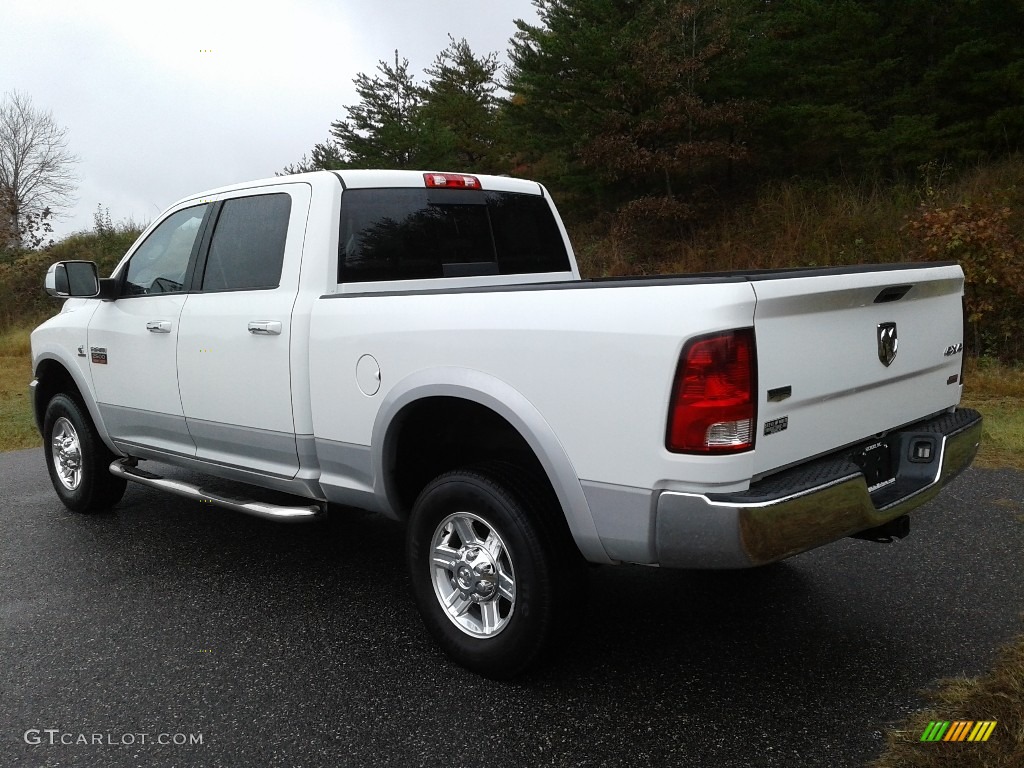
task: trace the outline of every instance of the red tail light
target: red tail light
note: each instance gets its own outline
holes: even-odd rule
[[[666,445],[670,451],[680,453],[720,454],[747,451],[754,447],[756,423],[756,355],[753,329],[740,329],[695,339],[688,342],[681,356],[672,392]]]
[[[450,188],[473,189],[481,189],[480,181],[474,176],[452,173],[423,173],[426,188]]]

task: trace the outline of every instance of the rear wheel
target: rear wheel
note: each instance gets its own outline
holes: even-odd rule
[[[76,401],[64,394],[58,394],[51,399],[46,408],[43,426],[44,445],[47,468],[56,493],[67,508],[77,512],[91,512],[107,509],[119,501],[125,492],[126,481],[110,474],[109,465],[116,457],[102,442],[91,420]]]
[[[541,484],[504,465],[489,465],[445,473],[426,486],[415,503],[408,530],[407,555],[415,600],[428,631],[451,658],[472,671],[494,678],[510,678],[537,662],[555,638],[572,625],[586,599],[582,558],[554,523],[559,510],[548,508]]]

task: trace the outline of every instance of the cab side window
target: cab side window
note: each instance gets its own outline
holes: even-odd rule
[[[122,294],[130,296],[183,291],[187,270],[201,227],[202,222],[209,205],[204,204],[177,211],[162,222],[133,254],[128,264]]]
[[[278,287],[282,270],[292,198],[284,192],[257,196],[227,199],[222,205],[212,237],[202,282],[201,290],[205,292],[239,290],[269,289]]]

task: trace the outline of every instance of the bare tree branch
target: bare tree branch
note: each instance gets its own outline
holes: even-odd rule
[[[0,98],[0,249],[24,246],[26,222],[47,212],[46,217],[73,203],[77,179],[73,168],[79,159],[68,150],[67,130],[56,123],[51,112],[34,108],[30,96],[13,90]]]

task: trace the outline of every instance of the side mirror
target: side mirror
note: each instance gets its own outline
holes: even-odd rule
[[[65,261],[55,263],[48,268],[44,281],[44,289],[51,296],[59,298],[92,298],[100,295],[100,284],[96,264],[89,261]]]

